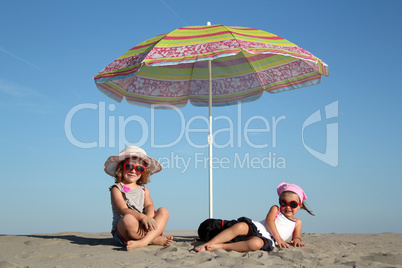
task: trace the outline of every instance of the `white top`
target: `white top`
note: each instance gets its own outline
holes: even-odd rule
[[[120,184],[114,184],[109,188],[110,190],[114,187],[117,187],[121,192],[126,203],[128,207],[129,208],[138,212],[142,213],[146,212],[144,210],[145,190],[145,186],[141,186],[138,188],[134,189],[130,189],[130,191],[126,193]],[[113,221],[112,222],[112,231],[116,230],[117,229],[117,225],[122,216],[112,204]]]
[[[276,214],[275,221],[276,226],[278,231],[281,238],[285,241],[291,237],[292,235],[297,222],[297,218],[296,221],[295,221],[288,218],[278,210],[278,213]],[[264,220],[258,221],[259,222],[253,221],[258,230],[262,235],[264,237],[271,241],[273,246],[276,244],[275,240],[268,230],[265,224],[265,218]]]

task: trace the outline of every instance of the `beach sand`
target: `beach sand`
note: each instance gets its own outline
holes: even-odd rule
[[[328,234],[306,233],[302,235],[303,242],[307,246],[303,248],[275,249],[271,252],[259,251],[242,253],[219,250],[212,252],[206,252],[196,253],[193,248],[201,244],[197,239],[197,231],[166,231],[164,235],[174,235],[174,241],[171,246],[165,248],[158,246],[150,246],[127,252],[122,248],[113,244],[111,233],[66,233],[27,235],[0,235],[0,268],[17,267],[219,267],[256,267],[260,266],[281,267],[389,267],[402,267],[402,234],[396,233],[366,234]]]

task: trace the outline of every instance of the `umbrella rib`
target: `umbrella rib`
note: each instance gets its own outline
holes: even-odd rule
[[[188,90],[188,101],[190,100],[190,96],[192,83],[193,79],[194,69],[196,61],[195,60],[192,64],[190,79],[190,82]]]
[[[240,53],[242,53],[248,64],[249,64],[250,68],[253,72],[253,74],[254,74],[262,89],[264,90],[262,84],[262,83],[259,76],[258,76],[256,71],[254,67],[245,56],[243,53],[244,49],[243,51],[243,47],[242,50]]]
[[[262,83],[254,67],[253,66],[245,56],[243,53],[243,51],[247,51],[241,45],[237,39],[233,34],[227,27],[223,25],[223,26],[232,36],[234,40],[238,43],[238,47],[242,48],[240,49],[242,50],[238,53],[242,53],[245,59],[250,67],[250,68],[255,76],[261,87],[262,88],[263,88]]]

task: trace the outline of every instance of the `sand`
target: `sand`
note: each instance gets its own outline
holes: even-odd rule
[[[0,235],[0,268],[11,267],[219,267],[257,267],[261,266],[280,267],[387,267],[402,267],[402,234],[396,233],[366,234],[324,234],[310,233],[301,235],[306,248],[275,249],[271,252],[259,251],[245,253],[231,252],[221,250],[197,253],[192,249],[202,243],[196,240],[197,236],[196,231],[166,231],[165,235],[173,235],[175,239],[171,246],[165,248],[158,246],[150,246],[127,252],[118,246],[114,245],[110,233],[67,233],[27,235]]]

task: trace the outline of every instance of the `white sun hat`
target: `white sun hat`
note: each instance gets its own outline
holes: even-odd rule
[[[105,172],[111,176],[115,176],[115,173],[118,163],[122,161],[127,158],[134,157],[141,159],[146,163],[146,168],[150,169],[151,173],[151,175],[156,173],[162,170],[162,167],[160,163],[155,159],[151,157],[147,156],[146,152],[142,148],[135,146],[129,146],[120,152],[118,155],[114,156],[110,156],[105,163],[104,168]]]

